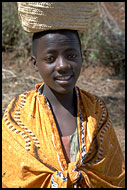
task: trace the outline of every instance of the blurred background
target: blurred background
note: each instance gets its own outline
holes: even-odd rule
[[[83,31],[79,33],[82,42],[83,60],[83,64],[81,74],[77,83],[78,86],[83,89],[102,98],[106,104],[114,127],[118,137],[124,156],[125,156],[125,2],[100,2],[98,6],[99,12],[99,17],[95,17],[94,22],[92,19],[87,29],[87,31]],[[38,73],[34,71],[31,65],[31,61],[30,57],[31,53],[31,43],[32,35],[27,33],[23,31],[19,22],[17,10],[17,6],[16,2],[2,2],[2,112],[3,114],[7,106],[14,96],[26,91],[32,90],[35,88],[35,84],[42,82],[42,80]]]

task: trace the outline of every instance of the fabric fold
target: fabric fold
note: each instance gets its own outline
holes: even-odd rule
[[[124,160],[121,149],[104,102],[99,98],[76,87],[77,103],[78,112],[77,114],[78,136],[80,149],[79,150],[76,157],[76,161],[67,164],[63,151],[58,130],[49,105],[44,96],[39,93],[38,89],[45,84],[38,84],[36,89],[20,95],[11,101],[3,116],[2,139],[2,177],[3,187],[10,188],[46,188],[55,187],[60,188],[64,187],[93,188],[117,188],[124,187],[125,179],[125,169]]]

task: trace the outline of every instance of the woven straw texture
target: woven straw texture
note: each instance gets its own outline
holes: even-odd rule
[[[81,30],[85,30],[88,25],[89,21],[97,15],[98,15],[97,3],[95,2],[17,2],[18,6],[18,12],[20,21],[23,28],[26,32],[33,33],[42,31],[47,30],[64,29]]]

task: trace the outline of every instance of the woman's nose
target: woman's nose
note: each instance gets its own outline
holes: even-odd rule
[[[59,57],[57,61],[56,66],[57,71],[64,71],[69,70],[71,66],[70,65],[67,60],[63,57],[61,57],[63,56]]]

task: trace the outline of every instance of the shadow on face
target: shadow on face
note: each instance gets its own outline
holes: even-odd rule
[[[59,34],[68,36],[68,38],[72,39],[73,41],[72,36],[76,35],[75,36],[77,39],[78,44],[80,48],[81,54],[82,57],[81,42],[79,36],[78,31],[74,30],[60,29],[62,30],[49,30],[36,33],[33,34],[32,43],[32,56],[33,56],[37,57],[36,56],[37,43],[40,38],[48,34],[49,34],[49,36],[52,34],[56,34],[60,33]]]
[[[36,34],[33,37],[33,47],[32,45],[33,51],[33,64],[36,70],[38,70],[45,83],[51,88],[56,91],[60,93],[66,93],[72,90],[74,90],[73,89],[78,78],[80,73],[82,63],[82,59],[80,42],[77,31],[65,30],[57,30],[55,31],[48,31]]]

